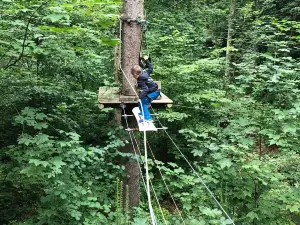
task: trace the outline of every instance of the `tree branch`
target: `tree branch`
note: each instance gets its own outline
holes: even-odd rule
[[[25,32],[22,45],[22,50],[19,56],[16,60],[11,63],[9,62],[4,68],[4,70],[8,69],[9,67],[13,66],[19,61],[20,61],[23,56],[25,48],[25,44],[27,39],[29,27],[30,24],[32,19],[33,19],[34,14],[40,10],[43,6],[48,4],[51,0],[46,1],[48,2],[43,2],[30,16],[30,17],[26,26]]]

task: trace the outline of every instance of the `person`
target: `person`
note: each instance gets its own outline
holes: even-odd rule
[[[160,96],[160,92],[158,88],[158,86],[153,80],[150,75],[153,71],[153,68],[148,56],[146,56],[143,58],[145,62],[145,67],[143,68],[139,65],[134,65],[131,70],[131,72],[133,76],[137,81],[138,88],[142,89],[141,90],[139,94],[139,102],[138,104],[140,112],[140,116],[145,116],[138,122],[153,122],[153,121],[148,109],[148,105],[154,100],[158,98]]]

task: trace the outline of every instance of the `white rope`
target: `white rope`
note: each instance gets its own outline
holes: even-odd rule
[[[146,194],[147,192],[145,181],[143,176],[141,167],[138,156],[137,152],[134,146],[133,137],[132,139],[131,132],[129,130],[129,126],[126,116],[124,108],[123,109],[123,110],[125,117],[126,124],[128,129],[128,133],[130,137],[131,142],[135,155],[136,159],[138,163],[138,165],[141,175],[145,190]],[[137,146],[138,148],[138,145]]]
[[[124,71],[121,66],[120,64],[120,69],[122,72],[127,81],[134,92],[137,97],[138,95],[135,89],[132,85],[129,79]]]
[[[181,212],[178,207],[175,201],[173,196],[172,196],[171,192],[168,187],[168,185],[167,185],[164,177],[159,166],[155,161],[156,160],[153,152],[149,143],[148,141],[147,143],[148,145],[151,153],[153,157],[154,161],[155,164],[158,169],[163,181],[166,188],[172,200],[177,212],[181,219],[184,225],[185,225],[185,222],[182,216]]]
[[[139,161],[137,152],[134,146],[133,140],[132,137],[133,136],[137,147],[140,155],[141,155],[141,151],[140,150],[136,139],[134,135],[130,130],[129,132],[129,126],[125,112],[125,111],[123,108],[124,111],[126,123],[128,129],[128,133],[130,137],[132,146],[135,154],[136,159],[138,163],[138,165],[141,175],[145,190],[146,194],[147,192],[147,190],[144,178],[142,172],[141,166]],[[161,205],[160,204],[155,191],[152,183],[150,179],[150,181],[152,190],[155,196],[155,198],[156,200],[163,218],[165,225],[167,225],[167,223],[164,216]],[[141,157],[141,159],[143,163],[143,159]]]
[[[147,194],[148,200],[149,210],[152,222],[153,225],[157,225],[154,212],[152,207],[151,200],[150,190],[149,179],[147,154],[147,149],[145,149],[145,161],[146,179],[146,185],[145,189]],[[126,115],[124,107],[123,110],[126,122],[127,128],[128,130],[130,130]],[[136,156],[137,158],[137,155],[133,142],[131,135],[130,136],[132,144]],[[144,138],[146,138],[146,133],[144,130]],[[141,175],[142,173],[140,166],[139,164],[139,167],[140,169]],[[146,141],[146,139],[143,139],[145,140],[144,145]],[[144,178],[143,180],[143,181],[145,185]],[[139,163],[139,161],[137,162]],[[137,141],[136,142],[137,144]],[[137,146],[138,148],[138,145]],[[137,159],[138,161],[138,158]],[[143,176],[142,177],[143,179]]]
[[[166,134],[169,138],[176,148],[177,149],[188,164],[192,170],[196,175],[202,184],[209,193],[214,200],[223,212],[233,225],[235,225],[234,221],[231,218],[227,213],[220,203],[218,201],[211,190],[208,187],[200,176],[188,160],[182,152],[174,141],[166,130],[164,130]],[[157,116],[157,118],[161,126],[163,126],[161,122]],[[154,110],[150,103],[150,106],[154,113]]]
[[[156,225],[155,215],[154,214],[151,202],[150,189],[149,182],[150,178],[149,180],[148,164],[147,149],[146,137],[147,139],[146,135],[146,131],[144,131],[144,144],[145,158],[145,162],[146,178],[147,193],[148,199],[148,204],[150,212],[152,223],[154,225]],[[143,114],[144,116],[144,111]],[[143,112],[143,109],[142,110]]]
[[[144,145],[145,157],[145,161],[146,179],[147,192],[148,200],[148,204],[151,217],[152,223],[154,225],[156,225],[156,221],[152,206],[151,201],[150,189],[149,182],[150,179],[149,178],[148,165],[147,142],[146,130],[144,130]],[[146,123],[145,120],[144,112],[142,102],[143,101],[139,100],[140,107],[142,111],[143,119],[143,123]],[[138,122],[139,124],[139,121]]]
[[[151,178],[150,181],[151,187],[155,197],[161,213],[162,214],[162,218],[163,218],[165,224],[167,225],[167,223],[165,219],[164,212],[163,214],[162,208],[160,204],[155,191],[152,183]],[[136,136],[133,136],[136,144],[137,147],[138,145],[138,143],[135,137]],[[141,155],[141,151],[139,147],[137,148],[138,150],[140,155]],[[143,159],[142,160],[144,163]]]

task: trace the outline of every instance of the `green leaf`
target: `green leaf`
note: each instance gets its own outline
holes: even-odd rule
[[[145,218],[134,218],[134,220],[132,224],[133,225],[148,225],[148,221],[147,223],[148,220]]]
[[[32,142],[33,144],[33,141],[31,137],[26,135],[27,136],[23,135],[22,137],[18,139],[18,144],[23,144],[27,146],[29,146]]]
[[[41,122],[34,124],[34,128],[38,130],[40,130],[48,128],[48,124],[44,122]]]
[[[47,16],[43,18],[45,19],[49,19],[51,22],[55,22],[61,20],[63,18],[69,19],[69,16],[67,14],[63,14],[56,13],[48,15]]]
[[[109,45],[110,46],[114,46],[120,43],[120,39],[112,38],[113,39],[106,38],[102,38],[101,40],[103,44]]]
[[[50,164],[46,161],[42,161],[38,159],[30,159],[29,162],[30,163],[34,164],[36,166],[42,165],[42,166],[46,167]]]
[[[287,205],[286,208],[287,209],[291,212],[293,213],[294,212],[300,212],[300,206],[296,204],[291,206],[289,205]]]
[[[293,125],[287,124],[283,126],[283,131],[284,133],[288,133],[295,134],[297,131],[297,127]]]
[[[66,199],[68,197],[66,195],[62,193],[61,195],[60,193],[60,198],[62,199]]]
[[[66,165],[66,163],[62,161],[62,158],[60,157],[56,157],[54,158],[50,161],[53,165],[54,165],[59,168],[64,165]]]
[[[35,141],[37,145],[39,145],[49,141],[49,136],[45,134],[41,133],[39,134],[35,137]]]
[[[248,217],[252,220],[256,218],[257,219],[259,219],[259,216],[254,212],[250,212],[247,214],[247,218]]]
[[[225,158],[221,160],[222,161],[217,162],[221,167],[223,169],[226,167],[230,168],[232,165],[232,163],[230,159]]]

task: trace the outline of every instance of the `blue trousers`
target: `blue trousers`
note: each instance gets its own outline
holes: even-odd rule
[[[144,119],[147,120],[152,120],[152,118],[149,112],[147,105],[150,104],[151,101],[156,99],[160,94],[160,92],[153,92],[146,95],[149,97],[145,97],[141,99],[142,104],[141,106],[140,101],[138,104],[141,115],[143,115],[144,112]]]

